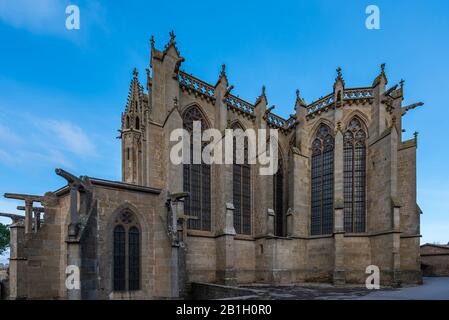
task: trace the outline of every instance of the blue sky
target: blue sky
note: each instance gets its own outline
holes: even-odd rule
[[[80,6],[81,30],[65,30],[65,8],[70,2],[62,0],[0,0],[0,194],[7,192],[42,193],[59,187],[65,182],[54,174],[54,168],[61,167],[78,174],[120,180],[120,143],[116,138],[133,68],[138,67],[142,82],[149,62],[149,38],[154,35],[157,47],[162,48],[168,40],[168,31],[175,30],[179,50],[186,59],[181,68],[213,84],[217,80],[221,63],[227,63],[228,78],[235,87],[233,92],[252,102],[260,93],[262,85],[266,85],[269,103],[276,105],[276,113],[285,116],[292,114],[296,88],[300,89],[307,103],[331,92],[337,66],[341,66],[347,87],[370,85],[377,74],[381,63],[387,63],[386,71],[391,85],[405,79],[405,104],[423,101],[425,106],[408,113],[404,118],[405,138],[412,138],[414,130],[419,131],[418,166],[418,202],[424,212],[422,216],[422,242],[449,242],[449,175],[446,164],[449,155],[447,139],[442,130],[449,127],[449,108],[447,104],[449,60],[449,18],[449,1],[259,1],[255,2],[231,1],[220,4],[207,1],[126,1],[69,1]],[[365,8],[372,3],[380,8],[381,30],[365,29]],[[13,212],[17,203],[0,197],[0,210]]]

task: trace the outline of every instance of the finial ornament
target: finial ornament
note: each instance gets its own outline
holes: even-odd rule
[[[341,67],[339,67],[335,70],[337,71],[337,75],[340,79],[342,76],[342,71]]]
[[[387,64],[383,63],[381,65],[381,72],[384,73],[385,69],[385,65]]]
[[[406,80],[402,79],[401,78],[400,83],[401,88],[403,88],[405,81]]]
[[[133,71],[133,77],[136,78],[138,77],[138,72],[136,68],[134,68]]]
[[[154,35],[152,35],[150,39],[150,42],[151,48],[154,48],[155,40],[154,39]]]
[[[169,34],[170,36],[170,41],[173,42],[175,41],[176,36],[173,30],[172,31],[171,30]]]
[[[296,99],[299,100],[300,98],[300,90],[298,89],[296,89]]]
[[[336,86],[339,81],[344,88],[345,84],[342,74],[342,68],[340,67],[339,66],[336,70],[337,74],[337,78],[335,79],[334,88],[335,91],[336,87]]]
[[[262,95],[265,96],[266,92],[266,88],[264,84],[262,87]]]
[[[226,65],[224,64],[222,64],[221,68],[220,77],[225,77],[226,75]]]

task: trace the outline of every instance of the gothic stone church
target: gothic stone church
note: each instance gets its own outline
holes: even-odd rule
[[[122,118],[120,134],[122,146],[122,181],[111,181],[85,176],[78,177],[61,169],[55,170],[67,185],[44,195],[4,194],[8,198],[24,200],[24,216],[2,214],[12,218],[9,278],[10,298],[89,299],[143,299],[185,297],[192,282],[202,282],[235,285],[249,283],[281,284],[311,282],[330,282],[336,284],[364,283],[367,276],[366,268],[371,265],[379,266],[381,284],[420,283],[420,210],[416,201],[416,160],[417,138],[402,141],[402,116],[421,103],[402,107],[403,82],[388,88],[384,65],[370,86],[355,88],[347,88],[340,68],[331,93],[307,105],[297,91],[293,115],[286,119],[274,114],[267,101],[264,88],[253,104],[233,94],[224,65],[216,83],[208,83],[182,71],[182,59],[173,32],[164,50],[157,49],[152,39],[150,66],[147,70],[145,87],[139,83],[137,71],[133,74],[127,103]],[[191,129],[194,120],[202,121],[202,128],[216,128],[223,132],[226,128],[278,129],[279,169],[273,176],[259,175],[258,164],[173,164],[170,160],[170,133],[177,128]],[[73,281],[66,285],[67,275],[78,274],[71,266],[79,267],[79,287]]]

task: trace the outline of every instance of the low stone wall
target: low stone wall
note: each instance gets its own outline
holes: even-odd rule
[[[237,298],[249,298],[254,297],[255,299],[266,292],[258,290],[244,288],[240,288],[234,287],[215,284],[205,283],[191,283],[191,298],[195,300],[211,300],[216,299]]]
[[[421,247],[421,268],[424,276],[449,276],[449,245],[440,245],[426,244]]]
[[[8,279],[2,279],[4,280],[0,280],[0,300],[7,300],[9,297],[9,283]]]

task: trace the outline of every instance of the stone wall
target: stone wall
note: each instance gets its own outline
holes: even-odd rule
[[[187,245],[186,264],[187,262],[187,282],[215,282],[216,276],[216,249],[215,238],[199,237],[192,236],[188,238]]]
[[[371,265],[371,241],[370,237],[364,236],[349,236],[349,235],[344,238],[344,262],[346,274],[346,281],[349,283],[363,283],[367,277],[366,270],[367,266]]]
[[[438,245],[426,244],[421,247],[421,266],[424,276],[449,276],[449,245],[442,246]]]
[[[95,188],[95,199],[97,199],[98,213],[98,235],[97,244],[99,273],[100,279],[98,297],[104,299],[130,299],[137,298],[142,299],[156,297],[170,297],[171,251],[170,243],[162,223],[166,218],[166,210],[161,197],[144,192],[139,192],[108,188]],[[141,290],[134,292],[125,293],[113,292],[112,287],[112,233],[114,222],[120,212],[125,208],[130,209],[137,217],[141,230]]]

